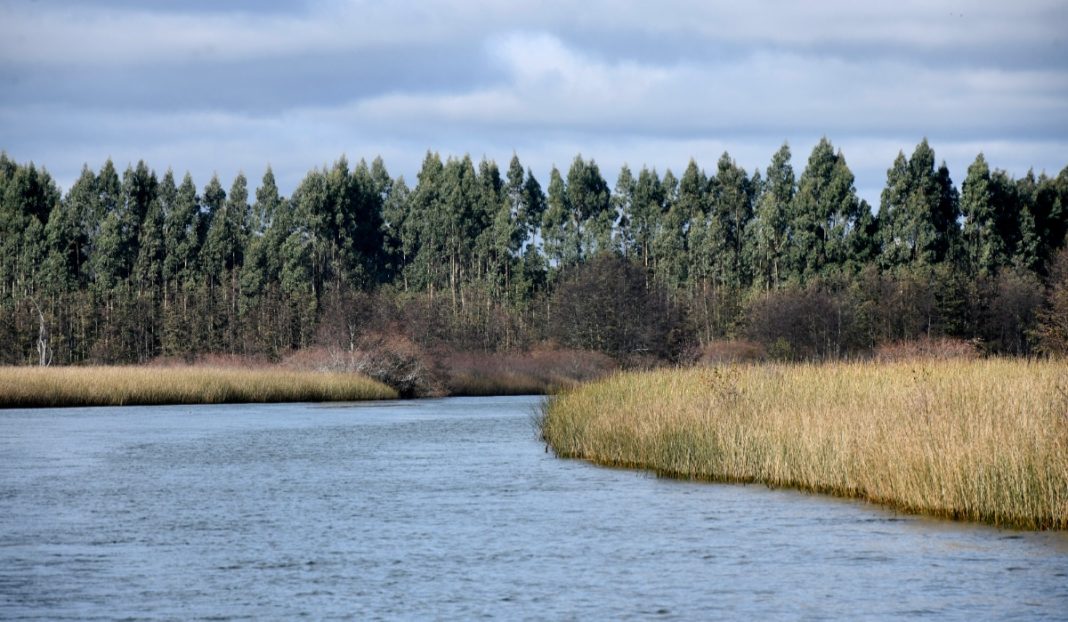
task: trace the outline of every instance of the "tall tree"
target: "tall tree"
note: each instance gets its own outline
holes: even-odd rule
[[[945,261],[959,233],[958,219],[959,213],[958,200],[946,167],[935,168],[935,155],[925,138],[917,147],[908,161],[900,151],[892,168],[888,170],[886,187],[882,193],[879,217],[881,244],[881,261],[888,267],[908,265],[930,266]]]
[[[148,293],[154,298],[161,294],[163,286],[163,264],[166,252],[164,233],[167,212],[173,210],[177,199],[177,189],[175,185],[172,171],[168,170],[159,184],[157,194],[150,202],[141,224],[138,236],[138,253],[134,267],[134,279],[137,291],[143,294]]]
[[[660,282],[673,292],[681,290],[688,281],[687,236],[691,206],[679,204],[679,182],[669,168],[665,173],[661,184],[664,200],[664,212],[653,243],[655,272]]]
[[[205,190],[205,196],[212,194],[222,199],[220,204],[211,208],[212,217],[201,253],[205,273],[211,278],[218,282],[241,265],[247,228],[248,204],[247,179],[240,172],[235,178],[229,195],[215,193],[212,182]],[[213,178],[214,183],[218,184],[218,178]]]
[[[870,247],[869,239],[873,231],[873,218],[869,207],[857,198],[854,185],[854,177],[840,151],[836,153],[828,140],[824,137],[815,147],[800,178],[791,221],[792,239],[792,258],[794,266],[803,281],[819,275],[846,269],[856,269],[865,250]]]
[[[547,206],[542,219],[542,235],[545,254],[550,264],[559,269],[578,262],[581,258],[581,236],[579,228],[579,219],[575,215],[565,183],[558,169],[554,166],[551,171],[548,189]]]
[[[566,188],[572,216],[576,222],[576,230],[579,243],[579,258],[586,258],[599,252],[613,249],[613,237],[614,214],[611,204],[611,194],[608,186],[594,160],[585,161],[579,154],[574,160],[568,172]]]
[[[634,211],[634,205],[636,186],[636,182],[629,167],[625,163],[620,170],[612,196],[612,204],[618,224],[618,244],[622,255],[629,258],[634,256],[634,231],[630,218]]]
[[[443,183],[444,166],[438,154],[428,151],[425,157],[409,202],[410,209],[395,228],[405,260],[405,289],[410,286],[416,289],[428,289],[432,299],[442,268],[441,259],[444,254],[444,236],[437,223],[444,208],[441,188]]]
[[[653,269],[653,244],[658,234],[665,209],[664,191],[656,171],[643,166],[634,185],[633,199],[629,204],[630,211],[624,215],[631,232],[636,256],[643,266],[648,270]]]
[[[753,216],[753,200],[754,190],[746,171],[742,168],[725,152],[721,157],[717,165],[717,173],[711,186],[712,194],[710,202],[710,220],[716,223],[715,229],[719,232],[716,252],[719,256],[714,276],[722,285],[732,288],[739,288],[747,285],[751,280],[751,268],[744,259],[745,234],[746,228]]]
[[[198,196],[191,175],[187,172],[184,176],[181,184],[177,190],[173,207],[165,213],[163,234],[165,254],[163,265],[163,279],[174,290],[182,283],[192,282],[197,272],[200,241],[199,237],[201,212]]]
[[[765,289],[777,288],[792,276],[788,266],[789,230],[791,207],[796,191],[796,183],[791,161],[791,154],[788,144],[784,143],[774,155],[768,168],[765,188],[756,207],[748,236],[751,250],[748,254],[754,274],[754,282]]]
[[[99,223],[94,227],[94,236],[91,242],[90,277],[98,294],[104,294],[114,289],[128,274],[130,242],[129,219],[123,207],[122,186],[112,161],[108,158],[97,177],[97,199],[94,206],[97,213],[91,219]]]
[[[1012,211],[1012,197],[1014,186],[1003,171],[996,171],[992,174],[981,152],[970,166],[962,188],[961,208],[965,218],[963,235],[968,261],[973,273],[983,276],[995,274],[1002,266],[1008,265],[1016,249],[1016,240],[1019,234],[1019,223]]]

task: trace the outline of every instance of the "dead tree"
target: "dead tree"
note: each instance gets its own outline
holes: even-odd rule
[[[39,328],[37,344],[37,349],[39,356],[39,366],[48,366],[52,361],[53,353],[50,344],[50,334],[45,317],[41,308],[33,297],[28,297],[29,300],[37,312],[39,320]]]

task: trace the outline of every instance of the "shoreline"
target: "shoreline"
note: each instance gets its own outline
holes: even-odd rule
[[[888,364],[761,365],[619,374],[557,396],[548,402],[541,421],[542,436],[558,457],[582,459],[608,467],[646,470],[663,477],[725,483],[750,483],[863,500],[902,512],[1023,529],[1068,529],[1068,392],[1068,370],[1060,363],[989,360],[968,362],[922,361]]]
[[[0,409],[17,408],[45,408],[99,406],[252,403],[320,401],[353,401],[397,399],[397,391],[380,382],[356,373],[300,371],[265,368],[235,368],[204,366],[171,367],[119,366],[85,367],[0,367]]]

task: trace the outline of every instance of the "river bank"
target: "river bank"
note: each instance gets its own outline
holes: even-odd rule
[[[584,459],[604,465],[649,469],[663,476],[730,482],[754,482],[870,500],[908,512],[1031,529],[1068,529],[1068,370],[1063,363],[1000,360],[717,367],[622,374],[566,392],[549,402],[542,421],[542,435],[559,456]]]
[[[392,399],[399,397],[396,390],[361,374],[319,372],[264,368],[250,369],[204,366],[161,367],[108,366],[81,367],[0,367],[0,407],[120,406],[128,405],[261,402],[345,401]]]
[[[430,354],[401,347],[381,347],[369,352],[341,353],[320,349],[306,349],[276,363],[250,357],[208,356],[192,362],[161,358],[140,366],[64,366],[42,367],[16,366],[0,367],[0,408],[124,405],[318,401],[350,401],[423,397],[550,394],[604,376],[619,368],[615,361],[600,353],[561,349],[536,350],[516,353],[444,352]]]

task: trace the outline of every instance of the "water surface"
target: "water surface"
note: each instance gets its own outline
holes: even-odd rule
[[[694,484],[554,458],[539,441],[531,421],[540,398],[466,398],[390,403],[136,407],[0,411],[0,619],[457,619],[796,618],[1065,619],[1068,615],[1068,534],[1014,531],[901,515],[868,504],[753,486]]]

